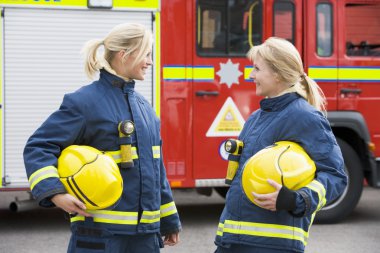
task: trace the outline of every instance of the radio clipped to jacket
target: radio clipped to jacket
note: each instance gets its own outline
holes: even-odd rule
[[[228,164],[227,173],[225,181],[226,184],[231,185],[232,182],[236,174],[237,170],[239,166],[239,162],[240,158],[244,145],[243,141],[234,139],[228,139],[225,143],[224,147],[225,147],[226,152],[229,153],[228,160],[229,160]]]

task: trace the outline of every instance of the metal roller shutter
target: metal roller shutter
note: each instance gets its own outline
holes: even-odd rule
[[[105,37],[112,27],[118,24],[126,22],[135,22],[140,23],[153,30],[151,12],[141,12],[101,10],[30,9],[16,8],[5,8],[4,15],[4,92],[4,117],[3,156],[6,187],[28,187],[22,154],[24,146],[28,138],[39,125],[54,111],[58,108],[65,93],[71,92],[90,82],[86,77],[83,70],[83,60],[80,54],[83,44],[89,39]],[[152,103],[152,95],[153,86],[152,69],[150,69],[145,81],[136,83],[136,89],[141,93]]]

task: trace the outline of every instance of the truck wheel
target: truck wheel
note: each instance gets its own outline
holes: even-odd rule
[[[346,188],[340,197],[334,201],[330,203],[324,207],[317,213],[316,218],[316,223],[336,223],[342,220],[348,216],[353,210],[356,206],[361,196],[363,188],[363,172],[360,160],[357,154],[351,146],[341,139],[337,138],[337,141],[341,149],[343,156],[345,164],[345,170],[348,176],[348,183]]]

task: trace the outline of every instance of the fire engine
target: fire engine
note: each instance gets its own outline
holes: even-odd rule
[[[380,1],[374,0],[148,0],[0,0],[1,19],[0,32],[0,92],[1,180],[0,191],[28,191],[29,187],[24,168],[22,153],[26,140],[45,118],[60,105],[64,93],[70,92],[89,82],[85,77],[79,52],[85,41],[94,38],[102,38],[116,24],[126,22],[139,22],[152,29],[155,37],[154,51],[154,65],[143,82],[137,83],[137,90],[147,98],[161,119],[165,163],[169,180],[172,188],[196,188],[200,193],[211,194],[212,188],[224,196],[228,189],[225,183],[227,155],[223,148],[225,139],[237,137],[249,115],[259,107],[260,97],[255,96],[255,83],[248,78],[253,65],[245,56],[250,47],[261,43],[270,36],[282,37],[292,42],[300,52],[304,62],[305,72],[321,86],[328,100],[328,118],[343,153],[349,184],[342,196],[319,212],[316,219],[321,222],[336,222],[346,217],[356,206],[360,198],[364,184],[380,188],[380,123],[379,119],[380,91]]]

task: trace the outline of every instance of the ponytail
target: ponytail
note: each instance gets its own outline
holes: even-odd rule
[[[98,39],[94,39],[89,41],[85,44],[85,45],[82,50],[82,52],[84,56],[85,62],[84,66],[86,75],[91,79],[94,77],[95,73],[99,71],[102,67],[101,63],[100,65],[100,60],[97,55],[97,51],[100,46],[104,44],[102,40]]]
[[[326,103],[326,99],[324,94],[322,90],[314,80],[309,77],[305,74],[304,73],[301,77],[301,84],[305,90],[306,92],[306,98],[309,104],[310,104],[320,111],[325,112],[326,110],[326,106],[325,108]]]
[[[123,49],[125,52],[125,59],[135,52],[138,52],[135,60],[132,64],[133,66],[143,60],[152,47],[152,35],[151,31],[146,29],[142,24],[125,23],[115,26],[103,40],[97,39],[91,40],[86,43],[82,50],[85,61],[85,72],[90,79],[94,78],[94,74],[103,68],[112,73],[116,72],[112,69],[110,65],[115,55]],[[102,44],[104,47],[104,54],[98,57],[97,52]]]

